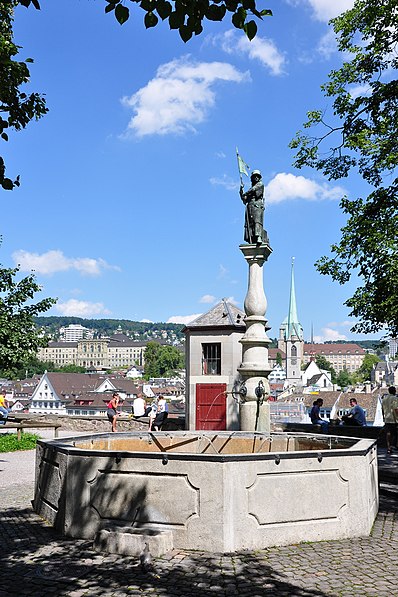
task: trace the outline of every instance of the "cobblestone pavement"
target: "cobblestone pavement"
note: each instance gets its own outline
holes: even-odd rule
[[[58,535],[32,511],[30,501],[32,494],[32,483],[18,483],[17,475],[7,487],[0,490],[0,597],[16,596],[43,597],[144,596],[209,597],[238,595],[242,597],[276,596],[323,597],[338,596],[398,596],[398,502],[396,496],[396,486],[385,484],[380,503],[380,511],[370,537],[354,539],[301,544],[230,555],[223,555],[175,550],[163,557],[156,559],[152,570],[146,573],[142,571],[136,558],[93,552],[91,541],[68,540]],[[388,466],[398,469],[398,456],[388,460],[382,455]]]

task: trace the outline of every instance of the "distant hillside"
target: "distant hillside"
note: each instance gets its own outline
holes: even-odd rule
[[[54,339],[58,339],[60,328],[73,324],[79,324],[89,329],[94,331],[94,337],[113,335],[116,331],[121,332],[137,340],[165,339],[171,342],[180,342],[185,338],[181,331],[184,327],[182,324],[164,323],[138,322],[121,319],[88,319],[76,317],[56,316],[45,316],[35,318],[36,325],[41,328]]]

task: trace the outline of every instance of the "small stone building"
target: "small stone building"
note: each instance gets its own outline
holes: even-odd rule
[[[239,430],[239,409],[238,404],[231,393],[239,377],[237,370],[242,361],[242,347],[239,341],[245,332],[246,328],[244,321],[245,313],[226,299],[223,299],[209,311],[188,324],[183,330],[186,337],[186,425],[187,429],[228,430]]]

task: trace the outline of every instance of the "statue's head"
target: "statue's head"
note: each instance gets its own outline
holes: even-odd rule
[[[254,180],[259,181],[262,177],[261,172],[258,170],[253,170],[251,175],[251,179]]]

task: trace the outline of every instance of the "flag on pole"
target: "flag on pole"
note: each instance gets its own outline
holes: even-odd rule
[[[244,174],[249,177],[248,170],[250,170],[250,169],[249,165],[245,163],[241,156],[240,156],[238,152],[238,148],[236,148],[236,151],[238,163],[238,167],[240,175]]]

